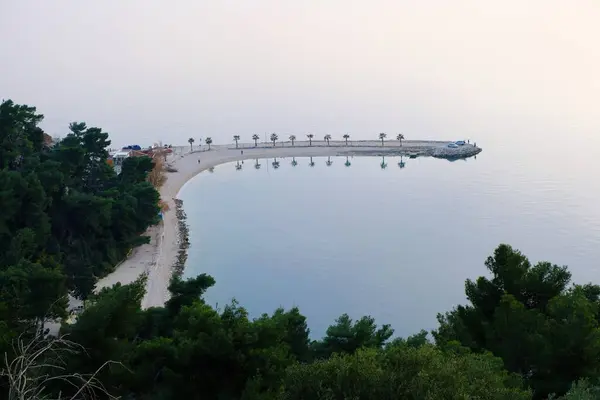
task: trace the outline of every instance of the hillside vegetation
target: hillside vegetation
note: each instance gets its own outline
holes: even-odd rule
[[[600,287],[592,284],[575,285],[567,268],[544,262],[532,265],[523,254],[507,245],[500,245],[486,261],[487,275],[465,283],[468,303],[438,316],[439,326],[434,332],[418,332],[409,338],[394,338],[393,329],[366,316],[354,321],[347,314],[339,317],[320,340],[311,340],[306,319],[297,308],[279,309],[252,320],[244,308],[235,302],[218,311],[203,302],[203,294],[216,282],[205,274],[185,281],[174,277],[170,284],[171,299],[162,308],[140,309],[145,285],[144,277],[129,285],[117,285],[92,294],[97,279],[109,273],[130,249],[148,240],[142,236],[149,226],[158,222],[159,195],[147,178],[154,166],[150,157],[127,158],[118,177],[107,163],[108,133],[82,123],[73,123],[62,140],[49,143],[39,125],[42,118],[34,108],[4,100],[0,108],[0,347],[5,360],[0,378],[0,398],[13,400],[107,398],[157,400],[180,399],[479,399],[483,400],[544,399],[554,394],[568,400],[597,399],[600,392],[595,385],[600,374]],[[66,317],[67,293],[86,300],[86,307],[75,324],[63,326],[59,339],[43,335],[45,322]]]

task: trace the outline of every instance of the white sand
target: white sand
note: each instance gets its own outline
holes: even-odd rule
[[[344,141],[331,141],[329,146],[321,141],[315,142],[309,147],[306,141],[297,142],[293,148],[290,142],[278,143],[273,148],[271,143],[259,143],[256,149],[253,144],[240,144],[239,149],[235,149],[235,145],[221,146],[212,146],[211,151],[206,151],[206,146],[202,146],[202,151],[197,151],[199,146],[194,146],[194,152],[190,152],[190,147],[176,147],[168,162],[179,172],[167,173],[167,180],[160,190],[161,198],[168,203],[170,210],[165,213],[163,221],[160,225],[150,228],[147,233],[151,238],[151,242],[134,249],[130,257],[118,266],[115,271],[98,282],[96,290],[112,285],[118,282],[125,284],[132,282],[143,273],[148,273],[147,290],[142,303],[143,308],[162,306],[167,299],[169,294],[167,289],[171,275],[173,265],[175,264],[179,247],[178,238],[178,222],[176,217],[174,200],[185,183],[200,172],[217,165],[237,160],[279,157],[298,157],[340,155],[350,154],[357,155],[400,154],[419,153],[423,155],[430,155],[436,152],[449,150],[471,155],[481,151],[470,145],[457,149],[447,149],[447,142],[425,141],[403,141],[402,148],[397,141],[387,140],[382,148],[380,141],[349,141],[347,147]],[[243,148],[244,154],[240,154]]]

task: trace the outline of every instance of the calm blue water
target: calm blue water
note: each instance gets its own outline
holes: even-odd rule
[[[506,242],[523,251],[534,261],[546,260],[570,266],[576,281],[598,281],[598,261],[600,257],[600,212],[595,204],[600,191],[590,157],[574,165],[563,157],[528,158],[526,150],[514,150],[509,157],[500,144],[495,150],[485,151],[475,159],[452,162],[430,158],[404,159],[406,166],[400,170],[397,157],[386,157],[387,169],[381,169],[382,157],[350,157],[351,167],[345,167],[346,157],[331,157],[332,165],[326,166],[327,158],[314,158],[315,167],[309,167],[309,158],[297,158],[297,166],[293,167],[291,158],[281,158],[278,170],[272,167],[273,159],[259,161],[261,168],[255,169],[253,160],[244,161],[242,170],[236,170],[235,163],[218,166],[213,173],[202,173],[187,184],[181,194],[188,216],[191,244],[186,271],[187,277],[205,272],[215,277],[217,284],[205,295],[209,304],[222,306],[235,297],[254,317],[277,308],[297,305],[306,316],[314,337],[320,337],[337,316],[345,312],[356,318],[370,314],[379,323],[390,323],[401,336],[436,327],[436,313],[443,312],[464,301],[464,280],[486,274],[484,262],[499,243]]]

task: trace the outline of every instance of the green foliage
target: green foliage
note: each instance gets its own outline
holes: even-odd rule
[[[122,175],[117,177],[107,162],[109,141],[108,134],[99,128],[89,127],[84,123],[72,123],[65,138],[51,146],[46,140],[47,135],[37,126],[43,119],[33,106],[17,105],[9,100],[0,103],[0,201],[3,211],[0,217],[0,318],[8,328],[20,331],[28,326],[43,327],[43,321],[66,317],[67,292],[83,298],[90,295],[98,278],[110,273],[117,262],[121,260],[134,244],[140,244],[139,235],[158,219],[158,193],[145,180],[152,167],[150,158],[132,158],[125,161]]]
[[[407,339],[397,339],[385,345],[393,332],[386,324],[378,328],[372,318],[364,317],[354,322],[346,315],[342,315],[319,342],[310,343],[306,320],[296,307],[290,310],[278,309],[271,315],[265,314],[253,320],[235,301],[219,312],[206,304],[201,297],[205,290],[214,283],[211,277],[203,275],[187,281],[174,279],[170,286],[172,297],[166,308],[140,309],[144,283],[143,278],[130,285],[117,285],[92,297],[75,325],[64,327],[64,333],[87,349],[86,357],[78,354],[68,360],[66,371],[88,373],[97,369],[108,360],[119,360],[122,364],[100,372],[98,376],[110,393],[127,398],[158,399],[190,398],[255,399],[327,399],[348,398],[381,399],[460,399],[469,398],[492,399],[528,399],[531,395],[523,388],[521,378],[505,371],[501,360],[487,354],[474,354],[459,346],[437,347],[427,341],[427,332],[423,331]],[[65,393],[70,393],[68,388],[60,388]]]
[[[444,352],[429,344],[417,348],[406,345],[394,345],[385,350],[369,349],[361,349],[353,354],[337,354],[328,359],[309,364],[295,364],[287,369],[281,387],[271,394],[272,398],[287,399],[462,399],[470,398],[485,399],[530,399],[530,394],[521,388],[520,378],[505,373],[502,366],[502,361],[489,355],[456,354],[451,352]]]
[[[590,383],[587,379],[583,379],[573,384],[573,385],[568,392],[564,396],[557,399],[555,396],[550,396],[548,400],[596,400],[600,399],[600,386],[595,386]]]
[[[336,324],[331,326],[326,330],[326,335],[322,341],[314,342],[312,346],[317,358],[326,358],[330,356],[334,353],[346,353],[351,354],[363,347],[378,348],[382,348],[386,342],[393,334],[393,330],[390,325],[384,325],[378,329],[373,318],[365,316],[353,323],[352,319],[345,313],[336,320]]]
[[[453,339],[476,351],[489,351],[503,359],[505,367],[510,371],[520,374],[533,389],[536,398],[545,398],[549,393],[565,394],[574,380],[586,377],[596,377],[600,372],[600,328],[598,322],[598,295],[600,288],[593,285],[568,287],[571,275],[565,268],[544,261],[533,266],[523,254],[506,245],[501,245],[485,263],[492,276],[490,280],[482,276],[475,282],[467,280],[465,290],[471,305],[458,307],[450,313],[439,316],[440,328],[433,334],[440,347]]]

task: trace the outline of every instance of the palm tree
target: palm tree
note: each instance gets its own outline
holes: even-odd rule
[[[297,160],[296,162],[295,157],[293,157],[292,160],[291,164],[294,168],[297,164]]]
[[[326,164],[327,166],[331,166],[333,163],[330,158],[330,156],[328,156],[328,158],[326,162]]]
[[[290,135],[289,138],[292,144],[293,147],[294,145],[294,143],[296,139],[296,136],[294,135]]]
[[[241,165],[239,161],[237,161],[236,166],[235,165],[236,170],[241,170],[242,168],[242,163]]]
[[[274,161],[272,163],[273,168],[275,169],[279,168],[280,165],[279,160],[278,162],[276,158],[274,158]]]
[[[190,151],[193,151],[193,144],[195,141],[195,139],[194,138],[190,138],[189,137],[188,142],[190,145]]]
[[[402,134],[398,134],[396,138],[400,143],[400,146],[402,146],[402,140],[404,139],[404,135]]]
[[[331,138],[331,135],[330,134],[326,134],[324,137],[324,141],[326,141],[328,146],[329,146],[329,142]]]
[[[309,139],[309,146],[312,146],[312,140],[314,136],[313,134],[307,134],[307,138]]]
[[[385,156],[382,156],[382,161],[380,165],[381,167],[381,169],[386,169],[387,167],[387,163],[385,161]]]
[[[252,138],[255,142],[255,147],[257,147],[257,142],[259,139],[260,138],[259,135],[255,134],[252,137]]]
[[[261,165],[262,164],[260,164],[258,159],[256,159],[255,166],[254,164],[255,169],[260,169]]]
[[[210,150],[211,149],[212,139],[211,137],[207,137],[205,140],[206,145],[207,144],[209,148],[208,150]]]
[[[400,161],[398,164],[398,165],[400,168],[404,168],[405,167],[405,163],[402,158],[402,155]]]
[[[273,147],[275,147],[275,144],[278,139],[278,135],[274,133],[272,133],[270,137],[270,139],[273,143]]]
[[[345,139],[345,143],[347,147],[348,145],[348,140],[350,137],[350,135],[348,134],[344,134],[343,137]]]
[[[350,167],[351,165],[351,161],[350,163],[349,158],[350,157],[346,156],[346,162],[343,164],[347,167]]]
[[[313,158],[311,155],[309,165],[310,167],[314,167],[315,163],[313,162]]]
[[[238,135],[234,135],[233,138],[234,142],[235,140],[236,146],[236,150],[238,147],[238,141],[240,140],[240,136]]]
[[[387,136],[386,133],[380,133],[379,136],[380,141],[381,139],[382,145],[383,147],[384,145],[384,140],[386,137]]]

